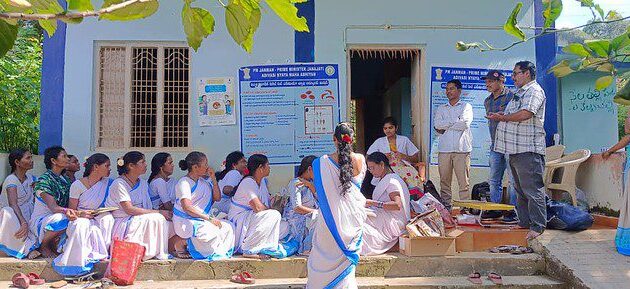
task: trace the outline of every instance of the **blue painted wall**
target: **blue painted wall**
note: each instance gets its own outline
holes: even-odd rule
[[[558,85],[557,78],[552,74],[547,73],[548,69],[555,65],[555,60],[557,43],[555,34],[549,34],[535,39],[536,53],[537,80],[544,90],[546,95],[546,102],[545,121],[544,125],[546,133],[547,146],[553,145],[553,135],[558,133]],[[543,27],[545,21],[542,15],[544,8],[541,0],[535,0],[535,23],[536,27]],[[540,28],[535,33],[541,33]]]
[[[40,102],[40,122],[39,153],[41,154],[48,147],[62,144],[63,122],[64,84],[64,71],[65,55],[66,33],[66,24],[59,20],[57,30],[53,37],[48,37],[46,33],[43,44],[43,51],[42,72]],[[59,2],[65,7],[65,0]]]

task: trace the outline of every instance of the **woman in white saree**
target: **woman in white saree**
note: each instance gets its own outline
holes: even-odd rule
[[[35,239],[32,233],[29,239],[29,221],[34,208],[34,203],[33,186],[36,181],[36,177],[27,172],[33,168],[33,161],[31,152],[21,149],[17,149],[9,152],[9,162],[11,170],[11,174],[7,176],[3,183],[0,195],[0,256],[9,256],[21,259],[27,256],[35,243]]]
[[[270,168],[268,160],[265,155],[255,154],[249,157],[247,167],[250,174],[244,178],[236,188],[236,192],[231,201],[228,217],[235,227],[236,239],[235,252],[241,252],[243,257],[250,258],[268,259],[270,255],[275,257],[282,248],[279,244],[280,238],[280,232],[281,214],[277,211],[270,208],[270,196],[268,191],[266,178],[270,172]]]
[[[175,245],[176,254],[180,257],[190,257],[203,260],[211,261],[225,259],[232,256],[234,244],[234,231],[231,223],[214,218],[210,214],[213,202],[221,199],[221,194],[219,190],[213,169],[208,166],[207,156],[200,152],[190,152],[185,159],[179,162],[179,167],[183,170],[187,170],[188,174],[180,179],[175,188],[177,201],[175,201],[173,222],[175,231],[178,236],[185,240],[185,246]],[[186,246],[187,255],[181,247]]]
[[[67,239],[63,247],[63,253],[53,260],[52,265],[55,271],[64,276],[77,276],[89,273],[95,264],[109,256],[108,252],[114,220],[113,216],[109,213],[94,215],[94,210],[104,207],[109,193],[109,188],[114,180],[108,178],[110,174],[110,160],[105,154],[95,153],[86,160],[84,176],[71,184],[70,191],[69,208],[85,213],[75,220],[70,221],[66,230]]]
[[[366,203],[367,207],[373,209],[374,215],[368,217],[363,227],[363,243],[360,255],[376,255],[384,253],[393,247],[398,241],[399,236],[403,231],[410,218],[410,197],[408,188],[404,181],[395,173],[391,169],[387,156],[380,152],[375,152],[367,156],[367,167],[374,177],[372,183],[375,187],[373,192],[372,199],[368,199]]]
[[[358,263],[362,237],[362,228],[366,218],[365,204],[366,200],[359,190],[366,170],[365,160],[363,156],[352,152],[352,144],[354,137],[354,131],[350,124],[341,123],[336,126],[333,138],[337,151],[329,155],[325,155],[317,159],[313,163],[314,180],[317,198],[319,203],[319,215],[316,221],[312,242],[312,248],[308,261],[308,277],[307,288],[315,289],[324,288],[357,288],[355,276],[355,270]]]
[[[111,238],[139,244],[146,248],[143,260],[155,258],[162,260],[168,259],[168,245],[170,233],[168,220],[172,219],[172,212],[164,210],[154,210],[149,195],[148,183],[139,177],[146,172],[147,165],[143,154],[137,151],[131,151],[117,161],[117,166],[120,177],[115,180],[110,189],[110,193],[106,202],[106,206],[120,208],[111,214],[116,218]]]

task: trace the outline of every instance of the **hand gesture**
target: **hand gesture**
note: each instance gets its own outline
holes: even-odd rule
[[[217,219],[212,217],[210,217],[209,221],[213,224],[219,228],[223,227],[222,226],[221,222]]]
[[[312,182],[302,178],[299,178],[299,183],[298,181],[296,185],[299,187],[302,186],[306,186],[311,192],[315,192],[315,188],[313,183]]]
[[[90,219],[93,219],[94,217],[94,211],[92,210],[85,210],[81,211],[78,211],[78,217]]]
[[[503,114],[504,116],[503,112],[499,112],[497,113],[491,113],[486,116],[487,119],[495,121],[501,121]]]
[[[22,239],[26,238],[29,231],[29,227],[27,222],[23,222],[22,224],[21,222],[20,228],[14,235],[15,238],[18,239]]]
[[[171,211],[165,210],[159,210],[159,213],[166,218],[166,220],[170,221],[171,219],[172,221],[173,213]]]
[[[74,221],[75,220],[79,217],[79,213],[75,210],[71,209],[66,209],[65,214],[70,221]]]

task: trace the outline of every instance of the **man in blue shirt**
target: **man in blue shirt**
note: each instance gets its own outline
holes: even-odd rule
[[[508,167],[508,155],[494,151],[495,138],[498,121],[492,120],[488,120],[491,139],[491,144],[489,156],[490,174],[488,182],[490,187],[490,195],[492,203],[502,203],[503,195],[503,189],[502,182],[504,173]],[[481,78],[485,81],[487,90],[491,93],[485,100],[484,103],[487,115],[494,113],[503,113],[508,104],[513,99],[513,93],[505,87],[505,76],[500,70],[489,70],[486,76]],[[508,169],[508,174],[510,181],[508,188],[510,199],[510,204],[516,205],[516,196],[510,171]],[[514,224],[518,222],[515,212],[513,211],[504,216],[502,222],[510,224]],[[494,219],[502,216],[501,211],[488,211],[483,214],[482,219]]]

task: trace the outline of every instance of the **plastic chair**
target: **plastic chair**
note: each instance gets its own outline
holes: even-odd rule
[[[582,149],[571,153],[559,159],[547,162],[545,166],[546,172],[545,187],[549,190],[564,191],[569,193],[572,199],[573,206],[577,206],[576,188],[576,176],[579,166],[591,156],[591,150]],[[554,172],[561,167],[558,182],[553,179]]]
[[[548,147],[547,147],[545,151],[545,158],[546,162],[553,161],[561,158],[563,155],[566,147],[563,145],[556,145]]]

